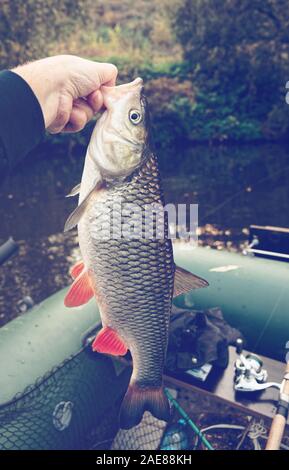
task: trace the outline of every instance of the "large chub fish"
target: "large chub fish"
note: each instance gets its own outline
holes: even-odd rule
[[[145,410],[150,411],[157,418],[167,420],[170,412],[169,403],[161,385],[168,339],[169,321],[173,296],[208,284],[204,280],[174,265],[171,241],[168,236],[167,220],[161,210],[144,218],[148,208],[162,208],[164,204],[156,158],[150,151],[148,131],[147,106],[143,96],[141,79],[136,79],[131,83],[115,87],[102,87],[106,110],[96,124],[87,152],[81,185],[73,189],[71,195],[79,194],[79,205],[67,220],[65,231],[78,225],[79,242],[83,260],[75,265],[71,272],[74,282],[65,299],[65,305],[69,307],[82,305],[95,296],[99,307],[103,326],[93,343],[94,351],[114,355],[124,355],[129,349],[133,360],[133,371],[128,389],[123,401],[120,413],[120,425],[124,428],[129,428],[139,423]],[[141,216],[137,218],[124,209],[132,204],[140,209]],[[162,220],[164,228],[162,236],[156,236],[155,225]],[[125,229],[134,226],[133,236]]]

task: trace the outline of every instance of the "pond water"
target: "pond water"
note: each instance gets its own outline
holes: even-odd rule
[[[249,224],[272,225],[289,227],[289,146],[272,144],[261,145],[219,146],[192,145],[189,147],[158,151],[166,202],[199,204],[200,243],[210,245],[219,249],[240,249],[247,238]],[[65,220],[77,201],[64,197],[74,185],[80,181],[85,152],[76,147],[72,152],[63,146],[47,148],[43,146],[25,160],[5,182],[0,189],[0,243],[10,235],[20,242],[20,252],[0,268],[0,324],[17,315],[17,302],[25,295],[30,295],[36,303],[70,282],[67,272],[74,259],[78,256],[75,232],[66,235],[62,233]]]
[[[194,145],[187,148],[177,148],[169,151],[165,150],[158,151],[166,202],[199,204],[199,226],[203,228],[201,238],[207,235],[218,236],[238,246],[240,239],[246,238],[246,229],[251,224],[289,226],[288,204],[289,200],[289,147],[274,144],[268,145],[218,146],[219,147]],[[61,148],[57,153],[54,146],[48,153],[42,148],[39,153],[28,158],[0,188],[0,214],[1,220],[0,241],[11,235],[17,240],[34,240],[61,232],[66,218],[75,205],[75,199],[64,197],[74,185],[80,182],[85,152],[77,150],[71,156],[66,156],[66,150]]]

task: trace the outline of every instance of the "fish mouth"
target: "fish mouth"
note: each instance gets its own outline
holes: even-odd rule
[[[141,95],[143,88],[143,80],[139,77],[132,81],[132,82],[120,85],[114,87],[108,86],[103,86],[100,88],[103,97],[104,105],[108,110],[111,104],[129,93],[138,93]]]
[[[118,93],[125,93],[134,89],[135,88],[140,87],[142,90],[143,84],[143,79],[139,77],[138,77],[131,82],[120,85],[114,87],[108,86],[103,85],[101,88],[102,93],[106,94],[107,93],[117,92]]]
[[[129,85],[133,86],[141,84],[142,86],[143,84],[143,79],[141,77],[137,77],[136,79],[131,82],[130,83]]]
[[[138,77],[131,82],[124,84],[118,86],[118,89],[125,90],[129,90],[135,87],[143,87],[143,79],[139,77]]]

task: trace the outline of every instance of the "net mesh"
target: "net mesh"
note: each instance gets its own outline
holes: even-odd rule
[[[71,449],[96,449],[100,450],[115,449],[155,449],[159,448],[167,423],[155,419],[150,413],[146,412],[142,421],[139,425],[131,430],[119,430],[118,423],[119,410],[123,395],[127,388],[131,372],[129,368],[102,355],[91,355],[89,346],[52,370],[14,397],[11,401],[0,406],[0,450],[46,449],[50,450]]]
[[[111,450],[154,450],[159,448],[165,430],[167,426],[166,422],[158,420],[149,413],[145,412],[141,423],[137,426],[129,430],[120,430],[113,441],[111,446]]]
[[[119,409],[121,398],[126,389],[129,378],[129,370],[125,370],[120,374],[116,373],[112,360],[104,356],[98,356],[96,361],[85,349],[77,354],[39,380],[9,402],[0,407],[0,449],[86,449],[92,447],[96,441],[111,440],[118,430],[116,417]]]

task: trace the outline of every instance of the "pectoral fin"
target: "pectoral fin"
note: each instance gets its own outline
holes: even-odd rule
[[[90,191],[86,197],[81,203],[70,215],[67,220],[65,224],[64,231],[65,232],[69,231],[77,225],[87,209],[97,196],[100,189],[104,187],[103,181],[99,181],[94,188]]]
[[[180,267],[176,266],[174,281],[174,290],[173,297],[176,297],[180,295],[188,292],[195,289],[206,287],[209,285],[207,281],[184,269]]]
[[[69,194],[66,195],[66,197],[72,197],[78,195],[80,193],[81,185],[80,183],[78,184],[72,188],[72,189]]]

